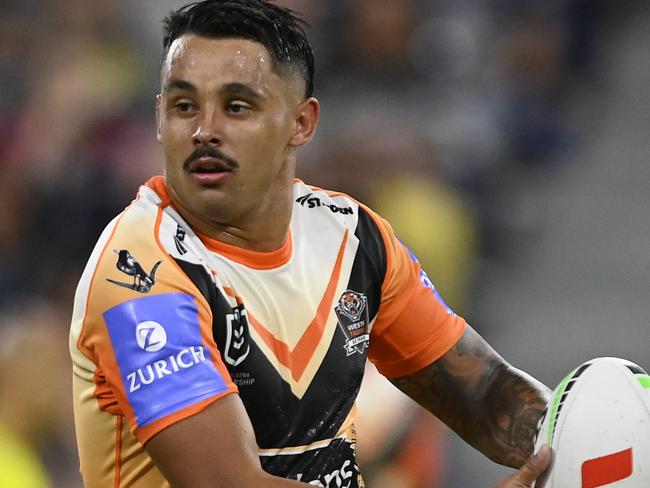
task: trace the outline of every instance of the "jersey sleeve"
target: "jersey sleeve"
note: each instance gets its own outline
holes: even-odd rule
[[[95,396],[101,409],[126,416],[130,427],[140,442],[144,443],[164,428],[201,410],[214,401],[237,390],[223,362],[212,335],[212,311],[206,299],[161,245],[157,235],[163,210],[145,212],[135,207],[126,210],[100,254],[89,284],[83,327],[76,346],[94,364]]]
[[[379,309],[371,331],[369,358],[383,375],[392,378],[413,373],[427,366],[445,354],[460,338],[465,330],[466,322],[446,305],[414,254],[397,238],[388,222],[375,214],[373,217],[379,228],[385,249],[386,261],[386,270],[381,290],[381,299]]]

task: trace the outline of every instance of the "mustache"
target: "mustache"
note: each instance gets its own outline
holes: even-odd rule
[[[232,170],[239,168],[239,163],[235,160],[227,156],[222,152],[215,148],[202,147],[197,149],[184,161],[183,166],[184,169],[188,169],[191,163],[195,160],[204,157],[210,157],[219,160],[223,162]]]

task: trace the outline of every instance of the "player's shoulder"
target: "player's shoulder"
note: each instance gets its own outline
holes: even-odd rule
[[[94,252],[99,263],[105,260],[113,260],[113,254],[120,255],[124,260],[126,255],[154,256],[160,254],[161,250],[157,242],[157,236],[162,217],[155,193],[147,187],[141,187],[135,199],[115,218],[108,224],[96,244]]]
[[[385,227],[386,221],[375,211],[366,204],[358,200],[354,197],[344,192],[327,189],[317,186],[308,184],[299,179],[295,179],[293,188],[294,200],[294,207],[300,210],[312,211],[312,215],[316,213],[341,217],[355,225],[362,225],[365,223],[369,223],[373,226]],[[349,216],[353,218],[344,218]]]
[[[168,283],[177,283],[179,279],[186,279],[162,243],[165,238],[162,234],[170,232],[171,225],[166,223],[170,218],[165,211],[158,194],[152,189],[146,186],[142,186],[133,202],[112,221],[107,226],[97,242],[80,280],[77,292],[85,297],[85,301],[102,311],[119,302],[150,294],[154,295],[168,290]]]
[[[384,219],[367,205],[346,193],[322,188],[317,186],[307,184],[297,178],[294,182],[294,209],[303,214],[310,222],[310,226],[320,226],[325,219],[336,220],[340,223],[342,228],[347,228],[355,235],[362,247],[367,248],[366,252],[379,257],[385,253],[385,243],[392,232],[390,227]],[[326,227],[319,227],[324,232]]]
[[[346,193],[329,190],[307,184],[301,180],[295,179],[293,187],[294,203],[298,208],[307,209],[320,209],[331,214],[348,215],[354,215],[358,213],[361,204],[352,197]]]
[[[354,197],[344,192],[321,188],[321,187],[308,184],[299,179],[294,179],[294,204],[300,207],[310,209],[316,208],[329,209],[331,213],[343,215],[356,215],[360,219],[367,220],[382,228],[386,227],[387,223],[384,218],[364,202],[359,201]]]

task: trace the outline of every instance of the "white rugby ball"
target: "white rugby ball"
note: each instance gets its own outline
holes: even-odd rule
[[[593,359],[584,363],[566,376],[554,391],[538,428],[535,445],[536,453],[544,443],[553,449],[552,465],[545,475],[536,482],[536,488],[595,488],[599,487],[624,488],[650,487],[650,377],[641,367],[625,359],[607,357]]]

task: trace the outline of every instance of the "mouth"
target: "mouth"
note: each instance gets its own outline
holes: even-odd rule
[[[192,177],[201,184],[209,186],[219,183],[232,174],[233,168],[223,160],[209,156],[205,156],[194,159],[187,168]]]

